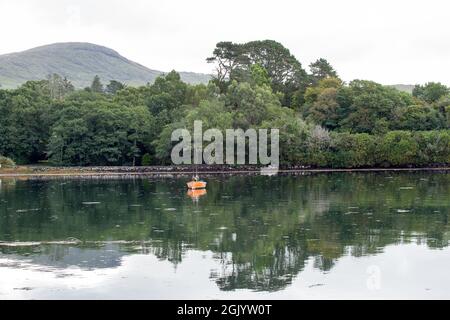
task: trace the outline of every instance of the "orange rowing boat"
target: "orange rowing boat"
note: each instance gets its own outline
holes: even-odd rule
[[[190,189],[202,189],[206,188],[207,183],[203,181],[191,181],[187,183],[187,187]]]

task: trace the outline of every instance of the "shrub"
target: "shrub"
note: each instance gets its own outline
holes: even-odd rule
[[[144,166],[149,166],[151,163],[151,157],[149,153],[145,153],[147,154],[144,154],[141,161],[141,165]]]
[[[383,163],[387,163],[393,166],[403,166],[408,165],[417,164],[417,156],[419,145],[416,139],[415,140],[412,132],[406,131],[390,131],[380,139],[379,151],[380,159]]]
[[[414,136],[419,146],[417,158],[417,164],[421,165],[434,164],[446,164],[450,163],[450,131],[426,131],[424,132],[415,132]]]
[[[329,165],[329,147],[331,143],[331,139],[329,131],[317,125],[311,129],[308,136],[306,140],[307,154],[309,164],[319,167],[325,167]]]
[[[332,144],[333,152],[333,156],[332,167],[338,167],[353,168],[374,166],[376,162],[375,156],[376,136],[364,133],[360,134],[338,133],[333,135],[333,140]]]
[[[450,130],[442,130],[440,131],[393,131],[389,132],[384,135],[373,135],[365,133],[355,134],[344,132],[332,132],[330,136],[331,140],[329,147],[318,148],[318,143],[307,145],[307,151],[303,159],[297,159],[296,163],[302,163],[317,167],[349,168],[372,167],[380,166],[389,167],[416,166],[424,166],[441,164],[447,166],[450,162]]]
[[[0,156],[0,167],[14,167],[16,165],[14,161],[9,158],[2,156]]]

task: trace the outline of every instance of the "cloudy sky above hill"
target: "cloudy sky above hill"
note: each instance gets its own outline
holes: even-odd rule
[[[218,41],[244,42],[253,40],[274,39],[289,48],[305,67],[320,56],[328,59],[335,67],[343,79],[348,81],[357,78],[374,80],[386,84],[406,83],[411,84],[438,80],[450,86],[450,4],[447,0],[409,1],[364,0],[272,1],[254,1],[230,0],[223,2],[207,0],[178,1],[172,0],[39,0],[0,0],[0,21],[1,39],[0,54],[15,52],[50,43],[78,41],[98,44],[110,47],[126,57],[153,69],[167,71],[173,69],[181,71],[212,72],[212,66],[205,61]]]

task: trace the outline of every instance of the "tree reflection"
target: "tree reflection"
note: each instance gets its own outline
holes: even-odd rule
[[[72,237],[82,240],[77,250],[0,246],[0,253],[22,256],[35,256],[55,265],[64,260],[74,264],[92,259],[91,267],[116,266],[121,256],[135,252],[151,253],[176,265],[180,263],[188,250],[212,251],[221,265],[220,270],[211,270],[211,277],[222,290],[248,289],[270,291],[279,290],[289,285],[308,263],[323,271],[329,271],[343,255],[362,256],[379,253],[388,245],[413,241],[426,244],[430,248],[444,248],[449,244],[450,231],[448,226],[450,181],[450,174],[402,173],[339,174],[340,173],[303,176],[253,177],[243,176],[222,177],[212,176],[208,179],[208,192],[194,201],[186,194],[184,179],[124,180],[39,180],[19,181],[0,191],[0,241],[9,243],[13,241],[60,241]],[[95,249],[95,244],[107,242],[120,239],[124,243],[113,248],[120,254],[97,261],[82,251]]]

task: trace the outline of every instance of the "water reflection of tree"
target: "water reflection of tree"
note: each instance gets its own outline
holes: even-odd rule
[[[209,179],[208,194],[196,204],[186,197],[182,181],[176,180],[154,181],[138,180],[109,183],[101,181],[35,182],[17,182],[18,187],[2,191],[2,197],[8,204],[0,203],[1,240],[17,240],[26,241],[63,239],[71,236],[83,240],[153,240],[147,250],[162,259],[166,259],[176,264],[182,261],[185,253],[191,248],[204,251],[211,250],[223,267],[210,273],[222,290],[245,288],[256,290],[278,290],[288,285],[310,259],[315,267],[325,271],[330,270],[338,259],[344,255],[360,256],[379,253],[385,246],[413,240],[424,242],[431,248],[440,248],[448,245],[449,237],[448,219],[449,211],[447,196],[450,190],[450,174],[407,174],[328,174],[293,177],[233,177],[224,179],[215,177]],[[39,213],[16,214],[17,208],[43,208]],[[90,201],[102,202],[96,205],[82,205]],[[21,188],[26,183],[29,189]]]

